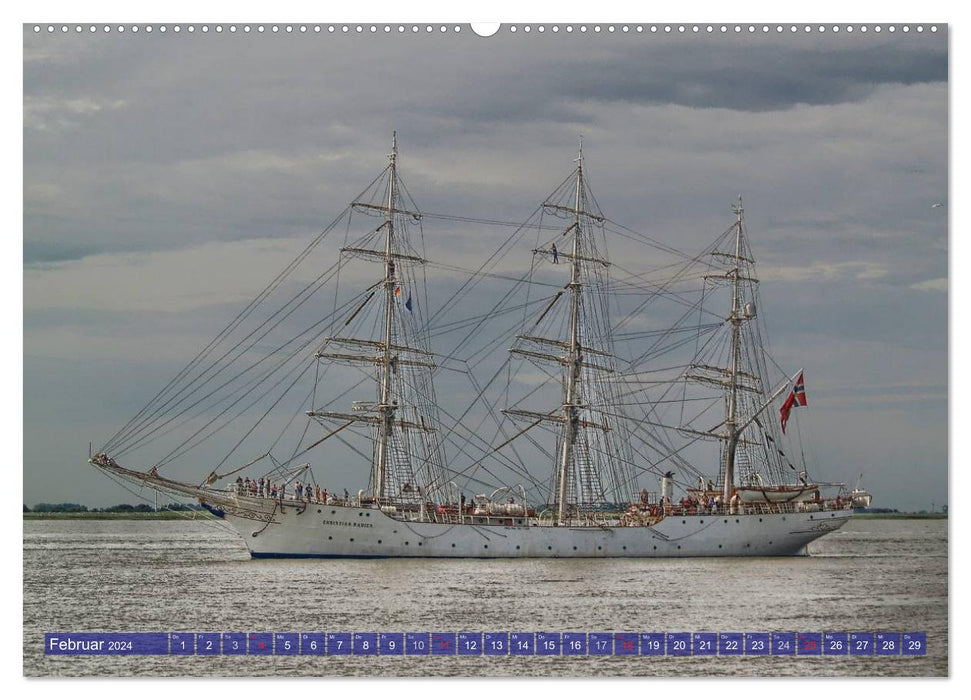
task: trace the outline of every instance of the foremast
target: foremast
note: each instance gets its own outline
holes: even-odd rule
[[[350,207],[367,215],[383,217],[383,223],[355,243],[341,248],[342,255],[382,264],[383,276],[361,294],[362,300],[343,323],[339,333],[326,339],[316,355],[318,359],[367,368],[374,373],[377,400],[355,401],[350,412],[317,409],[306,413],[322,423],[341,423],[324,440],[355,424],[362,424],[372,429],[373,449],[371,464],[370,495],[375,502],[420,502],[423,485],[444,483],[438,449],[428,436],[435,431],[434,400],[431,378],[416,375],[434,370],[433,353],[421,347],[419,309],[414,308],[410,288],[404,304],[407,314],[397,309],[403,286],[416,287],[414,276],[407,273],[406,266],[422,265],[427,261],[413,249],[407,239],[406,222],[421,222],[421,212],[406,209],[400,200],[397,167],[397,146],[395,134],[383,184],[386,188],[380,198],[377,194],[369,201],[353,201]],[[352,333],[372,329],[370,337]],[[353,334],[341,335],[345,327]]]
[[[396,272],[393,257],[394,215],[397,192],[396,172],[397,160],[396,132],[393,132],[392,151],[389,156],[390,160],[385,227],[385,254],[384,258],[385,274],[384,286],[386,299],[383,358],[381,365],[380,400],[377,408],[382,417],[372,478],[374,499],[384,499],[388,456],[388,449],[397,402],[393,401],[391,383],[393,318],[395,306]]]

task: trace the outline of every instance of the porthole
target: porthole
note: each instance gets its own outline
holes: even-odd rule
[[[354,538],[350,538],[350,542],[353,542],[354,540]]]
[[[552,550],[552,546],[548,546],[548,550]]]
[[[597,547],[598,551],[601,551],[602,549],[602,547],[600,546]]]
[[[759,519],[759,522],[763,522],[763,518],[761,516]]]
[[[484,545],[484,549],[488,549],[488,545]]]
[[[382,544],[382,540],[378,540],[378,544]]]
[[[520,547],[518,544],[516,547],[517,551],[518,549],[519,551]]]
[[[320,509],[317,510],[318,514],[321,514],[322,512],[322,510]]]
[[[657,545],[654,545],[653,548],[655,550],[657,550]]]
[[[623,550],[625,550],[626,552],[627,547],[625,546],[623,546]]]
[[[418,546],[422,546],[423,544],[422,542],[418,542]]]
[[[720,548],[721,550],[722,546],[720,543],[718,546],[719,550]]]
[[[577,549],[577,547],[575,546],[573,546],[573,550],[576,551]]]
[[[405,546],[408,546],[409,544],[409,543],[407,540],[405,543]]]
[[[737,523],[739,523],[740,522],[738,518],[736,518],[735,521]]]
[[[333,538],[334,537],[330,536],[329,535],[328,540],[333,540]]]
[[[686,524],[686,520],[683,519],[682,522],[682,524]]]
[[[681,549],[681,545],[678,545],[677,548],[679,550]]]

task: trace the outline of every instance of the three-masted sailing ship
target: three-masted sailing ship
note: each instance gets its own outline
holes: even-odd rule
[[[677,263],[648,271],[632,270],[607,258],[608,231],[640,244],[651,240],[606,218],[590,190],[581,146],[574,170],[483,266],[468,275],[453,294],[428,293],[427,269],[436,265],[425,250],[421,213],[400,178],[396,142],[385,168],[363,193],[89,461],[107,475],[174,496],[193,498],[240,533],[253,557],[662,557],[788,555],[805,553],[807,543],[842,526],[852,514],[848,504],[826,497],[787,447],[784,422],[790,409],[806,405],[801,371],[791,375],[774,367],[763,346],[755,265],[746,234],[740,197],[732,226],[699,255],[689,256],[659,244]],[[293,273],[343,221],[347,223],[335,264],[300,282]],[[270,333],[303,316],[330,283],[336,289],[331,312],[275,344]],[[333,488],[336,471],[368,473],[368,486],[353,493]],[[434,389],[448,371],[469,379],[465,393],[452,382],[445,402]],[[511,282],[493,306],[483,305],[481,290]],[[196,484],[175,473],[193,467],[209,475]],[[782,424],[777,426],[774,403],[789,388]],[[504,223],[438,214],[441,220],[488,225]],[[657,359],[678,350],[688,354],[683,363],[659,363]],[[267,428],[269,449],[255,448],[258,428]],[[182,441],[151,453],[160,439],[178,435]],[[434,339],[457,338],[450,348],[435,350]],[[676,311],[654,311],[658,300],[672,301]],[[675,283],[690,278],[701,287],[687,291]],[[316,459],[329,476],[318,478],[309,460]],[[442,263],[436,268],[455,275],[462,268]],[[287,421],[280,410],[289,400],[294,411]],[[462,299],[478,309],[461,315]]]

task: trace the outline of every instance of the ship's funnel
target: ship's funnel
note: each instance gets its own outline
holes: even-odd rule
[[[661,485],[661,494],[662,500],[667,499],[667,503],[671,501],[673,497],[673,487],[674,485],[672,472],[668,472],[660,479]]]

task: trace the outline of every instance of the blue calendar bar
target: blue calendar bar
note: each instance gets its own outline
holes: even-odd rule
[[[650,656],[717,657],[774,655],[835,657],[839,656],[902,657],[927,655],[927,632],[666,632],[632,633],[574,632],[350,632],[344,633],[276,632],[66,633],[45,634],[45,654],[66,656],[95,655],[236,655],[240,656],[305,655],[403,656],[408,655],[469,656]]]

